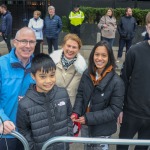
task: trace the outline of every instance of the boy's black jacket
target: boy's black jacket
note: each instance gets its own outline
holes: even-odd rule
[[[32,84],[28,90],[25,97],[19,102],[19,104],[17,116],[17,126],[20,133],[26,138],[29,143],[30,147],[31,150],[41,150],[43,144],[49,139],[56,136],[72,136],[73,134],[73,127],[72,122],[70,118],[70,116],[72,112],[72,108],[71,106],[69,97],[67,92],[65,88],[60,88],[55,85],[51,91],[46,94],[44,93],[38,93],[35,89],[35,85]],[[65,148],[63,143],[58,143],[48,148],[48,150],[66,150],[68,149],[68,145],[67,143]]]

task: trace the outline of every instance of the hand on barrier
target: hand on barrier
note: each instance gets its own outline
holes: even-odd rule
[[[2,133],[7,134],[8,134],[15,130],[15,126],[13,122],[9,121],[5,121],[3,122],[4,128],[4,132]]]

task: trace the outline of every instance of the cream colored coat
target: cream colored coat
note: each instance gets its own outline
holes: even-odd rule
[[[114,17],[110,18],[110,17],[106,15],[101,18],[99,24],[98,22],[98,27],[101,31],[101,35],[106,38],[111,38],[109,39],[114,38],[115,38],[116,30],[117,27],[116,22],[116,18]],[[109,27],[106,28],[102,26],[105,24]]]
[[[74,105],[75,100],[77,92],[78,87],[80,82],[81,77],[84,71],[87,67],[85,60],[81,55],[79,52],[77,55],[77,59],[66,71],[63,67],[61,61],[62,50],[59,50],[55,51],[50,55],[53,60],[55,63],[57,68],[56,69],[56,84],[61,87],[66,87],[69,82],[70,82],[70,83],[67,88],[67,89],[70,99],[72,106]],[[75,75],[74,74],[75,70],[76,71]],[[75,76],[72,78],[73,74]],[[71,83],[70,81],[71,79]]]

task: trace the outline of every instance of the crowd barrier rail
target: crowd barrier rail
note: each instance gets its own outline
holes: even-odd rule
[[[75,137],[69,137],[63,136],[60,136],[52,138],[45,142],[45,143],[42,148],[42,150],[46,150],[47,147],[54,143],[60,142],[71,143],[77,143],[92,144],[110,144],[115,145],[113,144],[118,145],[146,145],[150,146],[150,140],[145,140],[129,139],[115,139],[107,138],[109,139],[101,138],[91,138]]]
[[[20,133],[16,131],[13,131],[9,134],[15,137],[21,141],[24,147],[24,150],[30,150],[29,147],[29,145],[27,141],[24,136],[20,134]]]
[[[50,145],[58,142],[69,143],[75,143],[92,144],[103,144],[120,145],[145,145],[150,146],[150,140],[146,140],[132,139],[117,139],[107,138],[109,139],[101,138],[92,138],[76,137],[60,136],[56,137],[50,139],[45,142],[42,148],[42,150],[46,150],[49,145],[50,147]],[[24,136],[20,134],[20,133],[16,131],[13,131],[9,134],[15,137],[21,141],[24,147],[24,150],[30,150],[29,147],[29,145],[27,141]]]

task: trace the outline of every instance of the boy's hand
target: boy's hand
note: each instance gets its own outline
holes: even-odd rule
[[[9,121],[5,121],[4,124],[4,134],[8,134],[12,132],[14,129],[15,131],[15,126],[13,122]]]
[[[75,120],[75,121],[80,123],[81,124],[85,124],[85,117],[83,115],[82,117],[78,117],[80,118]]]

